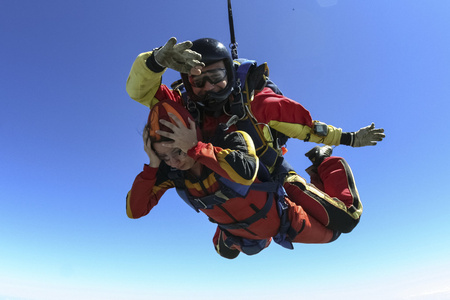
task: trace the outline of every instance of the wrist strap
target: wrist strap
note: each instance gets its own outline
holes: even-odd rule
[[[157,49],[154,49],[152,53],[149,58],[145,61],[147,67],[152,71],[156,73],[158,73],[162,72],[166,69],[165,67],[160,65],[156,60],[154,54]]]

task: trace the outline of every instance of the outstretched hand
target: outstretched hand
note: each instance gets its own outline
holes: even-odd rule
[[[201,61],[202,55],[190,49],[193,45],[191,41],[187,41],[177,44],[177,39],[173,36],[164,46],[154,51],[154,56],[157,63],[162,66],[172,69],[181,73],[188,73],[190,72],[194,75],[198,75],[201,68],[205,66]]]
[[[373,146],[377,144],[377,142],[381,141],[385,138],[384,129],[382,128],[375,129],[375,126],[373,122],[371,125],[362,128],[355,133],[354,142],[353,140],[352,147],[354,147]]]
[[[151,141],[149,135],[149,129],[147,124],[144,128],[143,138],[144,144],[144,150],[147,154],[149,158],[150,161],[149,166],[154,168],[158,168],[161,162],[161,160],[154,151],[151,146]]]
[[[160,123],[166,126],[171,129],[174,133],[158,130],[157,129],[156,133],[162,136],[169,138],[173,140],[173,142],[163,142],[162,145],[169,148],[180,148],[185,154],[190,149],[195,146],[198,142],[197,136],[196,125],[193,120],[189,119],[189,128],[185,127],[183,123],[172,113],[168,113],[172,120],[174,120],[175,124],[162,119],[161,118]]]

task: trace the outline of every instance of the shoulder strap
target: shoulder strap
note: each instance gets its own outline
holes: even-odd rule
[[[194,204],[191,199],[192,198],[187,191],[187,189],[185,183],[184,173],[183,171],[172,168],[171,169],[168,173],[168,176],[170,180],[172,180],[175,186],[177,194],[181,197],[186,204],[187,204],[197,212],[200,212],[198,208]]]

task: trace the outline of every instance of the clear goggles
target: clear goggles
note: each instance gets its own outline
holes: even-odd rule
[[[205,86],[206,82],[207,81],[212,84],[216,84],[226,79],[227,74],[226,69],[222,68],[217,68],[219,69],[214,69],[205,71],[200,75],[189,75],[189,83],[194,87],[201,88]]]

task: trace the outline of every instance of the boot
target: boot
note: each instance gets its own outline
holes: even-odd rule
[[[325,145],[323,146],[317,146],[308,151],[305,155],[305,156],[309,158],[313,165],[313,166],[317,168],[323,161],[326,158],[331,156],[333,149],[331,146]]]
[[[331,156],[333,148],[330,146],[326,145],[321,147],[317,146],[313,148],[304,155],[309,158],[312,163],[312,165],[305,170],[310,177],[310,182],[320,190],[324,191],[323,183],[318,173],[318,166],[322,163],[324,159]]]

